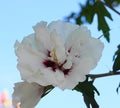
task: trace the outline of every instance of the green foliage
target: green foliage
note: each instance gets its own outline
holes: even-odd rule
[[[118,94],[118,91],[120,87],[120,82],[116,90]]]
[[[95,98],[94,93],[95,95],[95,91],[99,96],[99,93],[95,86],[93,85],[93,81],[88,81],[88,77],[84,82],[80,82],[74,89],[74,90],[78,90],[77,91],[82,93],[83,94],[85,105],[86,103],[87,108],[91,108],[90,107],[91,104],[92,108],[99,108],[99,106],[96,101]]]
[[[112,19],[111,14],[109,12],[106,8],[104,3],[100,1],[95,2],[94,0],[87,0],[86,4],[84,5],[82,5],[80,4],[81,9],[79,13],[73,13],[69,16],[66,18],[68,22],[69,21],[72,19],[74,20],[76,24],[80,24],[79,25],[87,22],[87,23],[91,24],[93,21],[95,15],[97,15],[98,21],[98,28],[99,32],[101,29],[102,31],[104,35],[104,36],[108,42],[110,42],[110,38],[109,35],[110,37],[109,31],[110,29],[108,24],[106,20],[106,17],[110,19],[111,21]],[[107,0],[106,2],[108,2]]]
[[[115,71],[115,72],[119,70],[120,70],[120,45],[118,45],[118,49],[115,53],[113,58],[114,62],[113,67],[113,71]]]
[[[80,25],[86,23],[92,24],[94,20],[94,17],[97,16],[98,30],[98,31],[102,31],[104,37],[109,43],[110,41],[110,32],[109,23],[107,23],[107,21],[108,19],[112,21],[113,21],[111,14],[108,10],[108,8],[110,9],[117,14],[120,15],[120,11],[119,13],[114,7],[120,5],[120,0],[86,0],[85,5],[79,4],[80,8],[79,12],[72,12],[67,18],[66,16],[66,21],[70,21],[75,22],[75,23]],[[99,95],[99,93],[93,84],[93,81],[88,81],[88,77],[87,80],[83,82],[78,84],[74,89],[83,94],[85,105],[86,103],[87,108],[91,108],[90,107],[91,104],[92,108],[99,108],[99,106],[96,101],[94,96],[95,92]],[[113,59],[114,63],[113,64],[113,72],[118,72],[119,74],[120,66],[120,45],[118,45],[118,49],[115,53]],[[120,83],[116,90],[118,93],[119,87],[120,89]]]
[[[106,21],[105,17],[107,17],[112,20],[111,14],[109,13],[105,7],[102,2],[96,2],[94,5],[94,9],[97,11],[95,11],[97,15],[98,19],[98,30],[102,30],[103,33],[108,42],[110,41],[109,35],[109,31],[110,29]]]
[[[118,6],[120,4],[120,0],[104,0],[106,4],[110,5],[111,6]]]
[[[85,6],[80,5],[81,6],[82,10],[79,15],[80,15],[79,20],[82,20],[83,17],[85,18],[85,20],[83,20],[83,22],[86,22],[86,21],[91,24],[93,22],[93,19],[95,14],[95,9],[94,9],[94,6],[89,3],[89,1],[86,4]],[[78,24],[78,22],[76,22]],[[81,22],[82,22],[82,21]],[[81,24],[82,24],[82,23]]]

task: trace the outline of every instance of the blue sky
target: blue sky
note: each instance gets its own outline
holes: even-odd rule
[[[72,11],[79,11],[78,0],[59,0],[61,1],[53,0],[49,0],[51,1],[45,0],[0,0],[0,52],[1,50],[0,57],[0,66],[1,66],[0,70],[1,74],[0,81],[0,93],[3,89],[7,88],[12,95],[14,83],[19,81],[21,80],[19,72],[16,67],[17,61],[17,59],[14,52],[14,44],[16,40],[22,41],[23,37],[28,35],[32,33],[33,31],[32,26],[33,26],[38,22],[42,20],[49,22],[60,19],[63,20],[65,16],[69,15]],[[49,94],[40,101],[36,108],[67,108],[85,108],[85,106],[81,93],[74,91],[67,90],[63,91],[57,88],[56,88]],[[114,108],[112,107],[119,108],[120,106],[120,94],[118,95],[115,91],[120,81],[120,80],[119,76],[111,76],[113,77],[108,77],[104,78],[96,79],[94,84],[95,84],[100,93],[100,97],[96,95],[96,99],[99,104],[100,104],[101,108]],[[103,55],[100,61],[97,66],[91,73],[102,73],[107,72],[111,70],[112,62],[112,57],[117,47],[116,47],[120,42],[120,36],[119,38],[120,30],[119,31],[120,27],[119,23],[120,21],[120,16],[119,16],[111,12],[114,20],[114,22],[108,21],[112,30],[110,31],[111,35],[111,42],[109,45],[104,38],[100,39],[105,43],[105,49],[104,47]],[[97,31],[96,26],[97,25],[95,22],[91,25],[85,25],[91,30],[92,36],[96,37],[96,38],[100,36],[102,33]],[[95,19],[96,21],[96,17],[95,15]]]

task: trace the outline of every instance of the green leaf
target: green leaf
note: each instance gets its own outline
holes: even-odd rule
[[[81,4],[82,10],[80,14],[81,19],[83,16],[84,16],[87,22],[91,24],[93,22],[94,14],[95,16],[95,11],[92,4],[91,5],[89,1],[88,0],[85,6],[82,6]]]
[[[104,35],[104,36],[109,43],[110,40],[109,35],[109,31],[110,29],[106,21],[105,17],[110,18],[108,19],[112,20],[111,14],[108,12],[103,3],[99,2],[96,2],[94,6],[94,8],[96,11],[96,13],[98,17],[98,30],[102,30],[102,31]]]
[[[104,0],[107,5],[111,6],[115,7],[113,6],[118,6],[120,4],[120,0]]]
[[[71,18],[74,18],[75,14],[73,11],[69,16],[65,17],[66,22],[67,21],[70,21]]]
[[[120,45],[118,45],[118,49],[115,53],[113,57],[114,62],[113,65],[113,71],[115,71],[115,72],[119,70],[120,70]]]
[[[98,28],[99,32],[100,30],[102,31],[104,36],[109,43],[110,41],[110,32],[109,34],[110,29],[108,24],[106,20],[106,18],[110,18],[108,19],[113,20],[110,13],[109,12],[106,8],[104,2],[100,1],[91,0],[87,0],[85,4],[83,5],[80,4],[80,8],[81,8],[79,12],[77,13],[72,14],[74,13],[72,13],[68,18],[70,22],[70,18],[71,19],[76,23],[80,25],[86,23],[86,22],[90,24],[92,23],[95,15],[96,13],[98,20]],[[113,3],[113,0],[110,0],[110,2],[111,3]],[[109,1],[106,0],[105,3],[108,2],[109,2]]]
[[[77,17],[75,22],[77,23],[75,24],[81,25],[82,23],[80,16],[78,17]]]
[[[112,5],[112,3],[116,0],[104,0],[106,4]]]
[[[120,0],[114,0],[119,4],[120,4]]]
[[[120,82],[116,90],[117,94],[118,93],[120,86]]]
[[[79,9],[81,10],[77,13],[72,12],[67,18],[66,16],[67,21],[71,21],[69,20],[72,19],[76,22],[75,23],[80,25],[86,22],[90,23],[90,25],[93,21],[94,16],[95,14],[95,10],[93,8],[94,0],[89,1],[90,0],[87,0],[87,1],[84,5],[80,4],[79,4],[81,9]]]
[[[77,91],[82,93],[84,98],[84,101],[87,107],[87,108],[91,108],[90,107],[91,104],[92,108],[99,108],[99,106],[96,101],[94,97],[95,92],[99,95],[100,95],[98,91],[94,85],[93,86],[93,81],[88,81],[88,77],[86,80],[87,81],[81,82],[74,88],[74,90],[78,90]]]

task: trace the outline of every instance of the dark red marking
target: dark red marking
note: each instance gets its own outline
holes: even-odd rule
[[[63,66],[66,62],[66,61],[62,64],[60,65],[50,60],[44,60],[43,63],[45,67],[50,67],[55,73],[56,69],[62,70],[61,71],[65,74],[63,75],[68,75],[68,74],[72,68],[68,69],[64,69]]]

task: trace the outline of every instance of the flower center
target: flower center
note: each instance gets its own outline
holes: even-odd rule
[[[72,66],[70,69],[66,69],[63,67],[64,63],[60,65],[54,62],[55,61],[48,60],[44,60],[43,63],[45,67],[50,67],[55,73],[56,69],[60,70],[65,74],[63,75],[68,75],[70,71],[72,68]]]
[[[55,48],[50,52],[49,50],[47,55],[49,56],[47,57],[51,57],[52,59],[53,60],[49,59],[45,59],[43,62],[43,65],[46,67],[50,67],[52,70],[53,71],[55,72],[56,70],[57,69],[63,72],[65,74],[63,75],[68,75],[72,68],[71,66],[70,69],[66,69],[62,66],[67,62],[66,60],[61,64],[58,63],[58,60],[55,52],[56,52]]]

